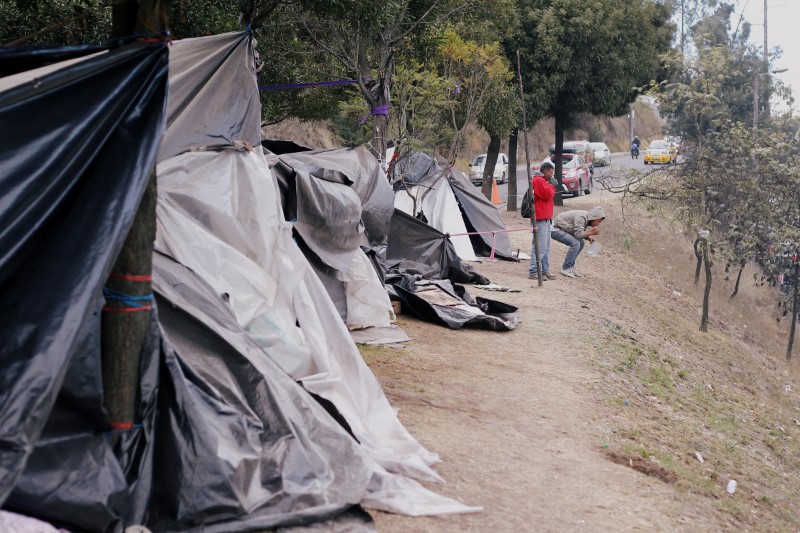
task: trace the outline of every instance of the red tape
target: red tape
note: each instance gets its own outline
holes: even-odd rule
[[[110,425],[112,429],[117,430],[129,430],[134,428],[134,423],[113,423],[113,421]]]
[[[114,308],[106,306],[103,307],[103,312],[112,313],[130,313],[132,312],[150,310],[152,307],[152,305],[144,305],[146,306],[136,307]]]
[[[148,282],[152,281],[152,275],[135,275],[125,274],[111,273],[110,276],[111,277],[128,281],[137,282]]]

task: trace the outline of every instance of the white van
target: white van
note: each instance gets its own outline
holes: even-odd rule
[[[473,160],[470,170],[469,178],[472,183],[476,185],[482,185],[483,175],[487,154],[481,154]],[[499,153],[493,176],[495,181],[499,184],[507,182],[508,168],[508,159],[505,153]]]

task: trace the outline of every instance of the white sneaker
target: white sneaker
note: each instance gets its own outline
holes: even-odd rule
[[[573,267],[570,269],[574,276],[575,277],[581,277],[581,275],[577,273],[575,267]]]
[[[561,269],[560,272],[563,275],[568,277],[575,278],[576,277],[571,268],[569,269]]]

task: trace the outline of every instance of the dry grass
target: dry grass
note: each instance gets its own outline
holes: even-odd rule
[[[698,288],[693,286],[694,258],[689,241],[658,216],[633,208],[623,222],[618,211],[609,216],[607,233],[620,235],[621,268],[636,268],[637,263],[657,274],[640,282],[662,296],[650,304],[652,312],[638,312],[636,318],[609,319],[603,339],[597,345],[595,362],[605,376],[598,389],[615,413],[612,417],[617,446],[629,456],[649,459],[677,476],[676,487],[693,495],[712,498],[718,511],[753,530],[796,531],[800,528],[800,486],[797,479],[800,468],[800,401],[798,397],[798,365],[783,362],[788,324],[776,321],[774,288],[754,286],[751,273],[744,275],[737,298],[730,298],[734,283],[724,281],[719,268],[715,269],[709,333],[699,332],[703,279]],[[723,489],[729,479],[737,479],[739,489],[732,496]]]

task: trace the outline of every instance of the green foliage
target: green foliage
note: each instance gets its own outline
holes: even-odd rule
[[[482,45],[472,41],[464,40],[452,30],[448,30],[444,34],[440,48],[441,58],[441,73],[448,87],[448,97],[454,103],[447,123],[452,131],[453,139],[450,149],[451,160],[457,151],[465,126],[481,115],[493,96],[514,98],[508,84],[513,75],[498,43],[494,42]],[[510,133],[514,126],[506,115],[506,120],[499,119],[493,125]]]
[[[529,113],[534,118],[553,116],[568,126],[570,119],[580,112],[614,115],[622,114],[635,96],[634,88],[656,77],[659,66],[659,54],[667,48],[673,29],[668,20],[668,7],[658,3],[640,0],[554,0],[546,2],[534,0],[517,2],[521,21],[517,32],[507,41],[506,48],[509,52],[520,51],[523,79]]]
[[[169,24],[173,38],[178,39],[193,37],[213,35],[228,32],[241,30],[244,26],[239,22],[240,10],[236,3],[232,1],[206,0],[178,0],[170,2]]]
[[[0,1],[0,43],[7,44],[12,43],[30,45],[68,45],[94,43],[109,37],[111,26],[111,8],[108,2],[100,0],[51,0],[47,1]]]
[[[513,129],[520,126],[522,106],[519,96],[518,88],[513,85],[503,85],[491,92],[485,106],[478,116],[478,124],[484,128],[492,137],[507,138]]]
[[[393,81],[394,93],[393,118],[389,136],[395,139],[402,139],[413,144],[413,149],[429,149],[448,144],[450,139],[443,125],[449,112],[455,107],[455,101],[449,98],[448,90],[452,88],[444,77],[439,75],[435,68],[426,68],[422,63],[411,61],[398,64]]]
[[[635,194],[669,201],[676,217],[690,235],[702,229],[710,231],[710,251],[716,260],[722,260],[727,274],[735,274],[750,261],[759,267],[761,280],[774,284],[780,276],[795,273],[800,243],[800,155],[796,141],[800,123],[790,116],[773,115],[769,120],[761,120],[756,130],[750,120],[755,82],[766,70],[759,56],[736,36],[727,36],[728,7],[722,6],[694,26],[696,42],[715,45],[699,47],[695,61],[688,62],[680,55],[669,58],[678,73],[677,79],[657,84],[654,93],[660,102],[662,113],[670,119],[670,131],[679,135],[688,143],[689,151],[685,160],[676,170],[652,173],[637,184]],[[793,293],[780,301],[786,310],[795,297]],[[758,93],[759,103],[767,102],[769,89]]]

